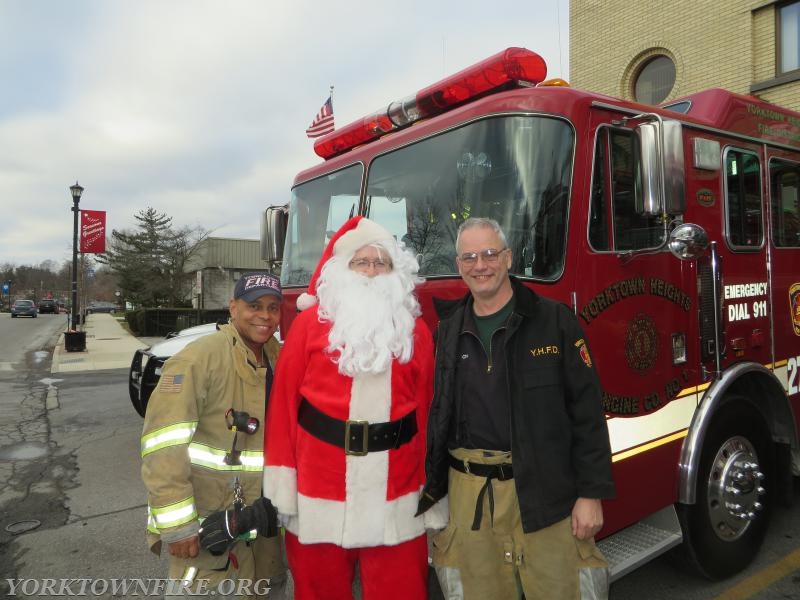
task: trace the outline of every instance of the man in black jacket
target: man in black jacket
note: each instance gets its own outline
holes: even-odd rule
[[[593,541],[603,522],[601,499],[614,496],[609,438],[601,403],[601,389],[580,325],[569,307],[539,296],[507,273],[513,259],[500,226],[494,220],[471,218],[461,225],[456,243],[458,268],[471,293],[457,302],[439,303],[434,398],[428,425],[427,480],[418,512],[424,512],[440,501],[449,501],[450,523],[433,537],[433,559],[447,597],[510,599],[524,593],[527,600],[605,596],[608,588],[606,562]]]

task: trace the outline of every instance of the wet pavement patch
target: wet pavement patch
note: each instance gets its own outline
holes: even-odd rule
[[[41,525],[40,521],[32,519],[33,520],[28,520],[18,521],[10,524],[5,527],[5,530],[13,535],[17,535],[37,528]]]
[[[48,448],[47,444],[36,442],[24,442],[22,443],[0,447],[0,461],[30,460],[40,458],[48,454]]]

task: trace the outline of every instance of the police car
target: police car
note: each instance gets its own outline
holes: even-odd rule
[[[129,395],[134,408],[139,415],[144,417],[149,398],[157,384],[161,374],[161,369],[166,360],[181,350],[192,341],[216,331],[220,324],[225,324],[227,320],[193,326],[167,335],[164,340],[156,343],[149,347],[137,350],[134,354],[129,372]],[[280,331],[276,331],[275,336],[281,343]]]
[[[218,324],[214,322],[190,327],[167,335],[164,340],[156,343],[146,348],[137,350],[134,354],[129,372],[129,395],[134,408],[139,415],[144,417],[149,398],[159,379],[162,367],[165,361],[193,341],[217,330]]]

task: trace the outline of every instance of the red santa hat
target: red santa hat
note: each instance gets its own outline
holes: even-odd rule
[[[327,262],[334,256],[352,256],[358,250],[364,246],[377,243],[394,241],[394,236],[387,230],[375,222],[362,216],[354,216],[344,223],[330,240],[325,249],[309,282],[308,290],[298,297],[296,305],[298,310],[304,310],[313,306],[317,303],[316,292],[317,283],[322,269]]]

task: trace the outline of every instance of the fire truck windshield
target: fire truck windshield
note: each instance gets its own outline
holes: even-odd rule
[[[459,224],[469,217],[489,217],[499,221],[513,254],[512,274],[547,281],[558,279],[564,269],[568,207],[574,148],[573,130],[566,121],[548,117],[525,115],[506,115],[484,118],[375,157],[367,166],[366,189],[361,192],[362,168],[361,162],[294,187],[282,271],[283,285],[306,285],[329,238],[348,217],[361,213],[382,224],[418,256],[422,276],[448,276],[457,275],[455,241]]]

